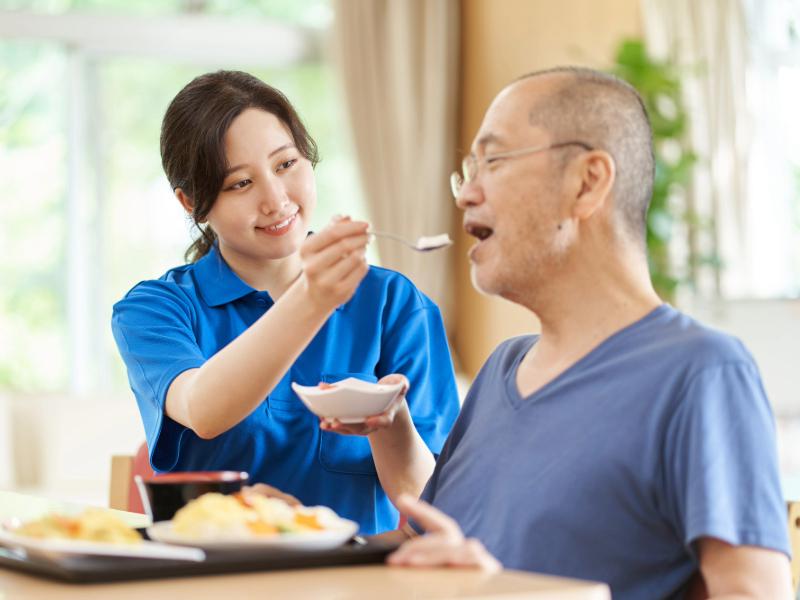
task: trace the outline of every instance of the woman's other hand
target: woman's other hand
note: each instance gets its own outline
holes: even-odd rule
[[[280,499],[292,506],[299,506],[301,505],[300,501],[291,495],[283,492],[278,489],[263,483],[257,483],[252,486],[247,486],[243,487],[242,492],[244,494],[255,494],[267,497]]]
[[[409,380],[401,374],[391,374],[379,379],[378,384],[393,384],[402,383],[403,385],[399,393],[390,404],[382,413],[367,417],[364,422],[344,424],[336,419],[321,418],[320,427],[325,430],[347,435],[367,435],[376,431],[389,428],[394,424],[399,411],[408,412],[406,397],[409,387]]]

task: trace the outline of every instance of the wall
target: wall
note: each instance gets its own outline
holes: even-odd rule
[[[14,395],[0,393],[0,434],[4,433],[3,429],[10,431],[10,436],[0,436],[0,488],[99,506],[107,505],[111,457],[115,454],[133,454],[144,439],[144,431],[135,401],[131,394],[107,395],[96,397],[57,395]]]
[[[537,69],[566,64],[577,64],[604,69],[611,61],[620,37],[642,35],[639,0],[604,0],[598,3],[587,0],[462,0],[462,35],[461,112],[459,149],[462,154],[468,152],[473,137],[491,100],[502,87],[518,76]],[[489,354],[500,341],[511,336],[534,331],[538,324],[533,316],[517,306],[503,300],[480,295],[472,288],[466,254],[472,243],[460,227],[454,253],[457,275],[455,324],[453,342],[460,368],[469,376],[474,376]]]

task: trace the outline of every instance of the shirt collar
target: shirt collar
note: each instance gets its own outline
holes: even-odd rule
[[[221,255],[216,243],[203,258],[194,264],[194,276],[201,295],[209,306],[219,306],[239,299],[255,291],[252,287],[243,281],[228,265]]]

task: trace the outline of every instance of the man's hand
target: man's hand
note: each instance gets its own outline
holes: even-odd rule
[[[458,524],[451,518],[429,504],[406,495],[398,497],[397,507],[401,512],[412,518],[427,531],[425,535],[416,537],[406,542],[396,551],[389,556],[387,562],[391,565],[417,567],[448,566],[477,568],[487,571],[499,571],[503,566],[488,552],[479,540],[465,538]]]
[[[367,435],[379,430],[389,428],[394,424],[397,413],[402,409],[406,409],[406,397],[409,387],[409,382],[405,376],[398,374],[392,374],[379,379],[378,384],[390,384],[403,383],[403,387],[396,397],[390,404],[385,411],[377,415],[367,417],[363,423],[344,424],[335,419],[322,418],[320,424],[321,429],[347,435]]]

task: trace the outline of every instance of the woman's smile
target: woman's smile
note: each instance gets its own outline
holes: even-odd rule
[[[269,225],[261,227],[256,226],[256,230],[267,235],[275,237],[276,236],[281,236],[286,234],[290,231],[297,220],[298,212],[295,213],[279,222]]]

